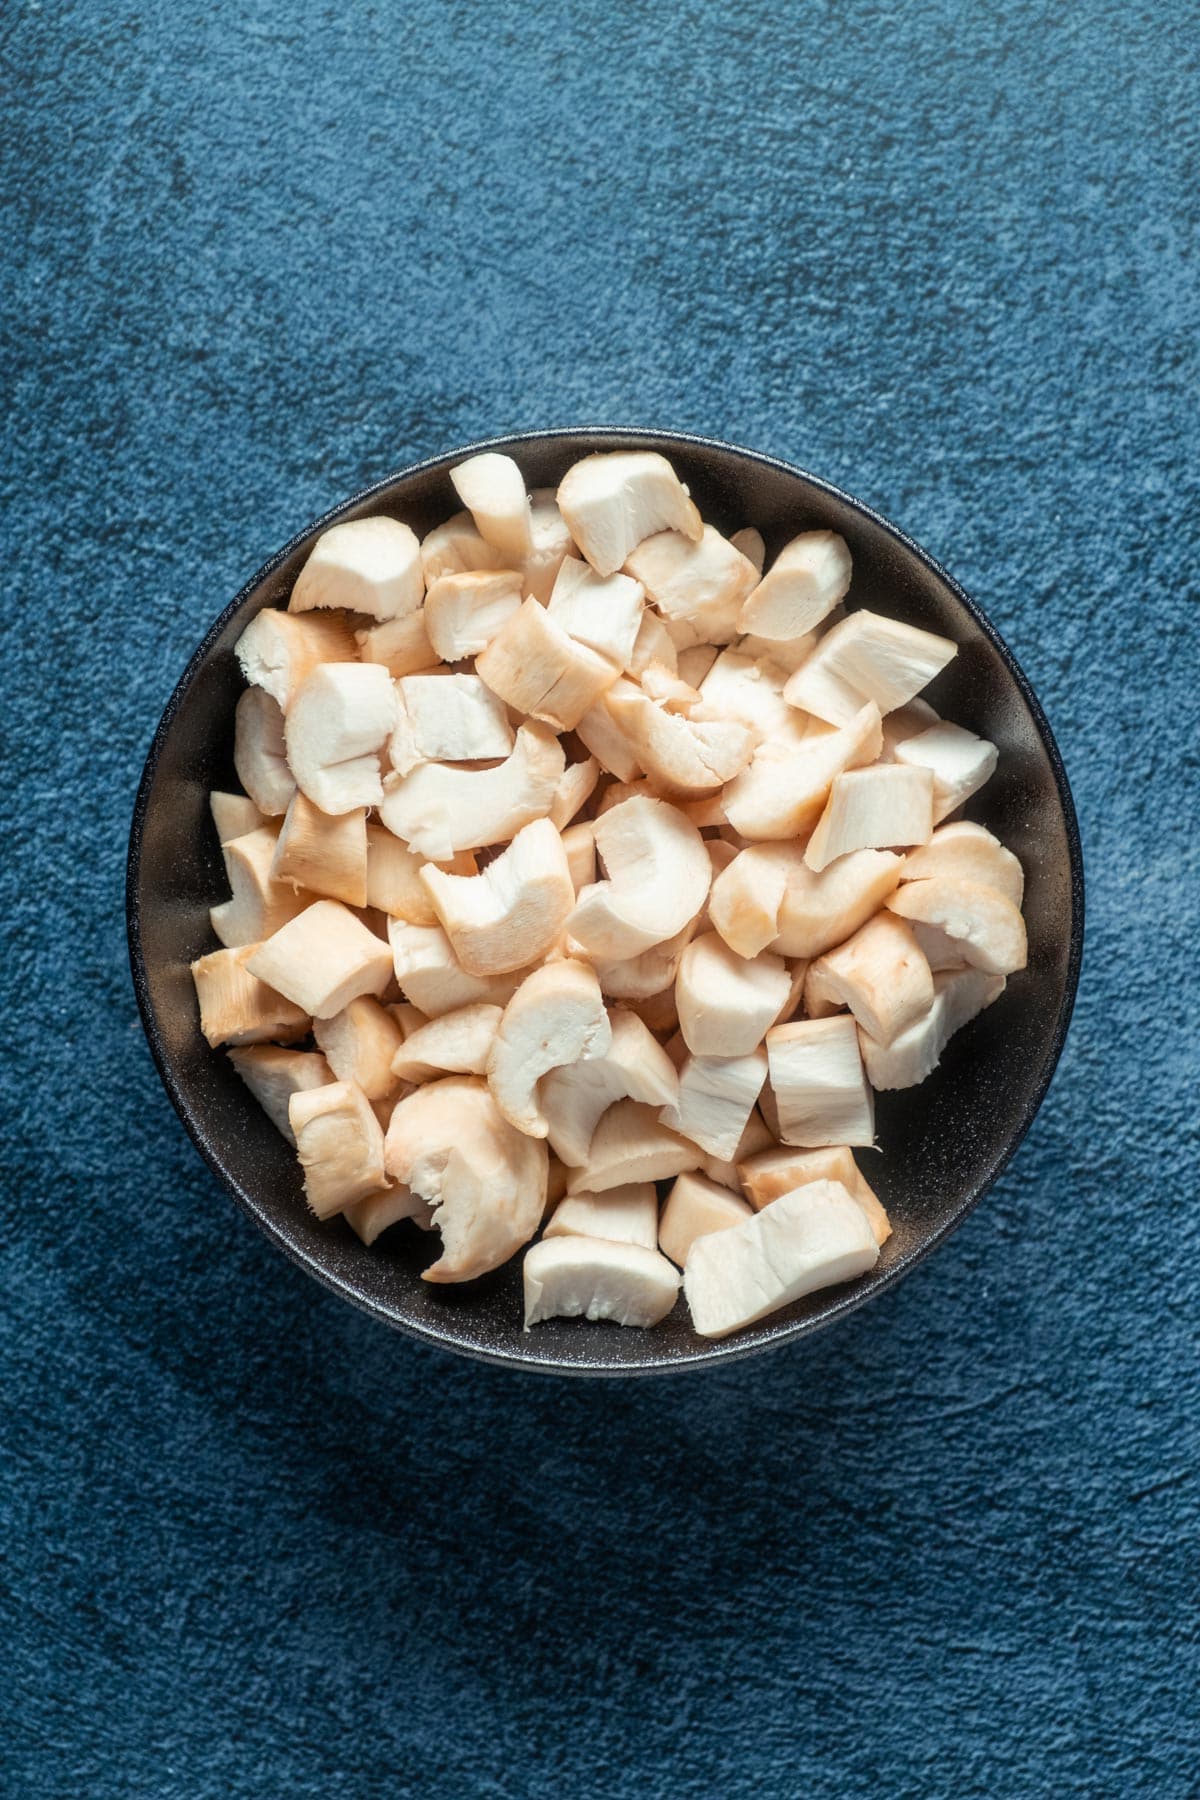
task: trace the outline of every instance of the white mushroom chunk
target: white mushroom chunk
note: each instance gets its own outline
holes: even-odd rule
[[[610,713],[630,744],[637,761],[658,790],[666,795],[686,798],[711,793],[744,769],[754,751],[754,735],[745,727],[733,721],[698,722],[662,709],[637,688],[621,683],[607,695]]]
[[[791,1191],[730,1231],[702,1237],[693,1244],[684,1273],[684,1290],[698,1335],[719,1339],[758,1321],[814,1291],[851,1280],[873,1268],[880,1251],[862,1210],[840,1182],[817,1181]]]
[[[846,594],[851,583],[852,563],[849,547],[839,534],[828,530],[805,532],[788,542],[742,606],[739,630],[771,640],[792,640],[817,628]]]
[[[400,619],[390,620],[373,627],[354,632],[360,658],[363,662],[382,665],[394,679],[429,670],[439,665],[439,657],[428,637],[424,608]]]
[[[463,762],[506,759],[513,747],[514,735],[502,702],[477,675],[465,673],[411,675],[396,682],[398,700],[415,760]],[[392,765],[406,773],[393,753]]]
[[[634,1181],[662,1181],[699,1166],[701,1158],[696,1147],[668,1128],[647,1105],[624,1098],[608,1108],[594,1130],[586,1164],[570,1171],[567,1193],[607,1191]]]
[[[676,530],[692,541],[700,539],[704,528],[700,514],[667,459],[655,452],[632,451],[593,454],[570,467],[557,490],[558,507],[576,544],[590,565],[602,576],[610,576],[625,565],[632,551],[646,538],[665,529]]]
[[[726,868],[714,877],[708,903],[708,918],[727,945],[742,958],[754,958],[775,941],[779,931],[779,916],[789,875],[784,853],[794,860],[799,854],[794,846],[751,846],[737,854]]]
[[[362,994],[382,995],[393,975],[390,950],[346,907],[335,901],[320,900],[311,905],[258,946],[246,964],[250,972],[292,1000],[315,1019],[330,1018]]]
[[[232,840],[255,831],[266,824],[266,818],[248,796],[215,790],[209,796],[211,814],[219,843],[223,846]]]
[[[898,745],[895,752],[897,764],[929,770],[933,778],[933,812],[935,824],[940,823],[984,785],[995,771],[998,760],[997,746],[952,723],[940,722],[925,731],[908,738]]]
[[[600,777],[600,764],[593,755],[584,760],[567,766],[557,785],[549,816],[552,824],[560,831],[564,831],[594,792]]]
[[[512,753],[504,762],[488,768],[458,768],[442,763],[422,763],[405,776],[389,775],[385,781],[380,815],[385,826],[426,860],[445,861],[461,851],[509,841],[524,826],[549,814],[565,765],[565,754],[555,734],[544,724],[533,722],[520,726]]]
[[[908,703],[954,658],[958,646],[950,639],[865,610],[855,611],[827,632],[806,662],[791,677],[784,692],[789,703],[836,725],[847,724],[865,701],[874,701],[882,715]]]
[[[392,1076],[414,1083],[421,1083],[438,1074],[454,1073],[485,1074],[503,1010],[500,1006],[486,1003],[474,1003],[444,1014],[421,1025],[407,1035],[391,1061]]]
[[[698,1146],[704,1152],[720,1159],[732,1159],[768,1075],[767,1052],[760,1047],[747,1055],[720,1058],[689,1056],[680,1070],[678,1102],[661,1110],[662,1121]]]
[[[672,1104],[678,1096],[678,1079],[669,1057],[640,1017],[624,1007],[614,1007],[610,1014],[610,1044],[605,1053],[552,1069],[541,1081],[537,1101],[546,1123],[550,1145],[562,1162],[578,1167],[587,1163],[593,1135],[602,1116],[616,1101],[627,1098],[653,1107]]]
[[[531,971],[506,1006],[488,1062],[488,1082],[497,1106],[511,1124],[531,1137],[546,1138],[550,1125],[538,1101],[537,1084],[549,1071],[587,1058],[603,1056],[610,1049],[611,1028],[596,976],[588,964],[565,957]]]
[[[367,846],[367,906],[416,925],[435,925],[438,917],[419,872],[426,862],[383,825],[368,823],[366,828]],[[468,876],[477,873],[476,859],[471,852],[465,851],[434,865],[450,874]]]
[[[738,1165],[742,1188],[751,1206],[759,1211],[784,1194],[817,1180],[839,1181],[862,1208],[877,1243],[881,1246],[891,1234],[892,1228],[886,1211],[860,1170],[849,1146],[830,1146],[812,1150],[802,1150],[774,1145],[751,1156]]]
[[[871,1085],[880,1091],[908,1088],[925,1080],[938,1065],[947,1044],[954,1033],[999,998],[1006,985],[1004,977],[973,968],[936,973],[933,978],[935,997],[930,1009],[886,1046],[859,1028],[860,1049]]]
[[[419,1217],[428,1213],[428,1203],[402,1184],[393,1184],[379,1189],[343,1209],[343,1217],[365,1246],[371,1246],[383,1232],[403,1220],[410,1219],[415,1223]]]
[[[913,921],[909,924],[914,936],[933,972],[964,968],[969,965],[961,942],[952,938],[938,927],[924,924],[919,921]]]
[[[395,1106],[384,1144],[387,1175],[434,1205],[433,1222],[443,1238],[442,1258],[423,1272],[423,1279],[436,1283],[469,1281],[501,1265],[532,1237],[543,1216],[548,1175],[546,1145],[515,1130],[501,1115],[485,1082],[473,1076],[454,1076],[420,1087]]]
[[[221,846],[232,898],[209,909],[210,923],[221,944],[229,948],[257,944],[303,910],[315,896],[300,892],[287,882],[275,880],[272,871],[279,836],[272,827],[262,826]]]
[[[335,1077],[323,1055],[270,1044],[253,1044],[229,1049],[227,1053],[234,1068],[274,1126],[294,1148],[296,1142],[289,1118],[289,1103],[292,1095],[332,1083]]]
[[[881,849],[926,844],[932,832],[934,785],[930,771],[893,764],[877,764],[871,767],[844,771],[834,778],[826,804],[805,849],[805,861],[812,870],[820,871],[845,854],[865,848]]]
[[[880,759],[885,762],[895,762],[898,745],[941,722],[937,712],[923,700],[916,698],[905,705],[888,713],[883,721],[883,744]]]
[[[689,922],[676,936],[635,955],[614,960],[596,959],[594,965],[605,998],[628,1001],[643,1000],[660,991],[675,984],[681,956],[700,924],[698,918]]]
[[[647,596],[667,622],[686,621],[702,641],[714,644],[728,643],[737,636],[743,604],[758,580],[756,567],[711,525],[705,525],[699,539],[672,529],[647,538],[626,558],[625,571],[641,583]]]
[[[1026,967],[1027,956],[1026,928],[1020,911],[996,889],[946,875],[908,882],[891,895],[886,903],[891,911],[906,919],[937,927],[961,945],[966,962],[989,973],[1006,976]]]
[[[380,516],[337,524],[320,536],[295,582],[288,607],[294,614],[317,608],[342,608],[383,621],[410,614],[420,606],[424,589],[420,547],[412,529],[397,520]]]
[[[484,570],[440,576],[428,589],[423,615],[426,632],[437,655],[448,664],[473,657],[484,650],[508,620],[519,610],[522,602],[522,584],[520,574],[510,571]]]
[[[844,940],[868,920],[896,887],[903,864],[900,857],[888,851],[866,850],[850,853],[820,872],[811,871],[798,853],[787,859],[785,889],[778,916],[779,933],[771,946],[775,953],[790,958],[813,959]],[[789,851],[791,846],[777,846],[778,851]]]
[[[381,804],[382,790],[379,754],[395,726],[396,704],[392,680],[381,665],[325,664],[311,672],[293,701],[284,721],[287,758],[298,787],[322,812],[340,814]]]
[[[644,603],[641,583],[620,572],[602,578],[586,563],[569,556],[562,561],[547,606],[548,615],[560,629],[624,670],[632,655],[641,625]]]
[[[911,930],[892,914],[882,910],[839,946],[823,954],[808,966],[804,992],[809,1017],[819,1017],[825,1006],[848,1007],[857,1022],[880,1043],[889,1044],[910,1024],[922,1016],[933,1002],[933,976]]]
[[[298,790],[292,799],[274,847],[271,871],[274,882],[308,890],[312,894],[340,900],[353,907],[367,906],[367,830],[365,809],[359,808],[337,815],[325,814]],[[276,928],[273,924],[258,935],[264,936]]]
[[[769,738],[755,749],[749,765],[729,784],[724,796],[725,813],[732,827],[747,839],[793,839],[812,829],[826,804],[832,783],[843,770],[875,762],[882,742],[882,720],[877,706],[867,702],[840,729],[799,740]]]
[[[653,663],[659,663],[670,670],[678,672],[678,654],[675,644],[662,619],[651,608],[646,608],[643,612],[632,651],[627,661],[627,669],[631,675],[639,678],[646,667]]]
[[[734,1190],[740,1185],[739,1163],[762,1150],[777,1146],[776,1136],[766,1122],[761,1109],[770,1092],[769,1087],[764,1087],[759,1104],[751,1113],[735,1151],[731,1158],[719,1158],[705,1153],[700,1155],[699,1164],[701,1171],[720,1186]]]
[[[524,592],[545,604],[553,591],[563,560],[575,550],[568,528],[560,513],[553,489],[534,489],[530,496],[531,506],[530,519],[533,548],[531,554],[521,564]]]
[[[783,959],[765,952],[747,960],[729,948],[717,932],[711,931],[693,939],[682,952],[676,982],[676,1000],[681,1032],[691,1054],[700,1057],[741,1057],[753,1053],[775,1021],[792,985]]]
[[[525,1329],[552,1317],[584,1317],[590,1321],[611,1321],[623,1326],[650,1327],[660,1322],[675,1305],[681,1280],[676,1270],[658,1251],[634,1244],[612,1242],[588,1236],[550,1236],[531,1247],[524,1258]]]
[[[612,712],[613,699],[626,693],[635,694],[640,691],[634,684],[619,677],[576,724],[575,734],[587,750],[596,757],[602,768],[623,782],[632,782],[642,773],[631,740]]]
[[[566,634],[537,600],[531,597],[509,618],[476,661],[477,674],[511,707],[551,725],[557,731],[573,729],[599,698],[616,681],[619,670],[613,662]]]
[[[665,1203],[658,1226],[658,1248],[682,1269],[692,1245],[698,1238],[734,1228],[753,1216],[751,1207],[738,1195],[697,1171],[681,1174],[674,1183]]]
[[[507,848],[478,874],[470,876],[449,875],[426,863],[419,874],[458,960],[469,975],[493,976],[524,968],[545,955],[558,938],[575,902],[575,892],[561,836],[548,819],[536,820],[518,831]]]
[[[597,877],[594,826],[589,820],[568,826],[561,834],[563,847],[576,898],[584,887],[595,882]]]
[[[756,744],[783,734],[792,736],[797,720],[796,711],[782,698],[787,672],[764,657],[753,658],[730,646],[717,655],[701,684],[699,705],[692,717],[699,719],[727,719],[745,725],[754,733]]]
[[[993,888],[1019,909],[1022,903],[1024,890],[1024,875],[1019,859],[982,825],[967,820],[939,826],[926,845],[911,852],[906,858],[901,873],[901,882],[944,876],[950,876]]]
[[[259,946],[251,945],[211,952],[189,965],[199,1005],[201,1033],[210,1046],[256,1044],[271,1040],[293,1041],[306,1035],[310,1022],[307,1012],[248,971],[246,964]]]
[[[310,1209],[320,1219],[328,1218],[385,1185],[383,1133],[366,1097],[353,1081],[337,1081],[308,1090],[296,1091],[289,1102],[289,1119],[303,1173],[305,1194]]]
[[[598,1237],[612,1242],[637,1244],[652,1251],[658,1247],[658,1203],[656,1190],[652,1182],[638,1182],[598,1194],[579,1193],[561,1198],[545,1229],[544,1237],[571,1236]]]
[[[475,1003],[505,1005],[520,982],[516,975],[487,979],[469,975],[460,967],[445,933],[438,925],[417,925],[397,918],[389,919],[388,930],[396,980],[410,1003],[430,1020]]]
[[[597,818],[593,836],[608,878],[583,890],[568,920],[567,929],[588,955],[610,961],[634,956],[676,935],[701,911],[708,893],[712,867],[699,832],[677,809],[662,801],[635,797]]]
[[[233,648],[246,682],[263,688],[285,710],[313,669],[323,662],[357,662],[358,652],[354,631],[342,614],[299,614],[268,608],[259,612],[242,634]]]
[[[283,714],[277,702],[260,687],[249,687],[240,696],[235,708],[234,767],[239,780],[260,813],[268,817],[283,815],[297,786],[286,757]]]
[[[469,512],[462,510],[431,530],[421,541],[420,551],[423,572],[427,590],[443,576],[495,569],[497,561],[496,550],[478,531]]]
[[[731,534],[730,542],[754,567],[757,573],[761,576],[765,561],[765,544],[761,533],[755,527],[744,527]]]
[[[480,535],[497,550],[502,563],[517,567],[533,554],[531,504],[520,469],[512,458],[495,452],[483,452],[450,470],[450,478],[460,499],[469,511]]]
[[[798,1021],[775,1027],[766,1035],[771,1087],[778,1110],[781,1142],[809,1148],[833,1145],[871,1146],[874,1141],[874,1113],[872,1093],[865,1078],[854,1019],[846,1013],[823,1019]]]
[[[399,1026],[386,1008],[373,996],[359,996],[330,1018],[314,1020],[313,1033],[316,1042],[337,1079],[354,1082],[372,1102],[389,1098],[396,1085],[392,1067],[393,1058],[400,1052],[403,1040]]]

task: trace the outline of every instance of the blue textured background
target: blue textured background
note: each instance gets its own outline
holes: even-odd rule
[[[5,1133],[2,1787],[14,1796],[203,1796],[1181,1796],[1196,1792],[1196,1058],[1198,69],[1196,6],[990,4],[456,4],[14,4],[3,14],[4,525]],[[810,1345],[689,1381],[574,1385],[464,1364],[382,1331],[290,1268],[228,1203],[177,1126],[142,1043],[126,972],[121,906],[123,836],[155,717],[204,625],[270,551],[344,492],[409,460],[497,430],[570,422],[650,423],[712,432],[797,460],[877,505],[937,554],[989,608],[1042,694],[1076,786],[1090,867],[1090,939],[1077,1020],[1056,1085],[1015,1166],[955,1239],[897,1290]]]

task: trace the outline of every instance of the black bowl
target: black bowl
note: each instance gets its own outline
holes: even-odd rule
[[[430,1342],[498,1362],[579,1373],[640,1373],[713,1364],[805,1336],[883,1290],[945,1238],[994,1182],[1020,1143],[1047,1089],[1065,1039],[1078,978],[1084,932],[1081,844],[1066,775],[1043,711],[1014,657],[977,606],[929,556],[873,511],[811,475],[768,457],[706,439],[665,433],[592,429],[509,437],[452,452],[381,481],[306,528],[266,564],[218,618],[193,655],[156,729],[137,797],[128,861],[127,916],[133,979],[150,1046],[171,1099],[198,1148],[241,1206],[281,1248],[330,1288],[385,1321]],[[936,709],[999,745],[999,770],[967,809],[1017,853],[1025,867],[1029,965],[994,1006],[954,1038],[937,1072],[918,1089],[878,1097],[878,1156],[863,1159],[895,1226],[874,1271],[854,1283],[814,1295],[729,1340],[713,1344],[694,1335],[683,1303],[653,1332],[556,1319],[523,1333],[520,1258],[481,1281],[455,1288],[420,1281],[436,1241],[402,1225],[367,1250],[341,1220],[322,1225],[306,1210],[295,1158],[219,1051],[209,1050],[200,1035],[189,962],[214,946],[207,909],[225,893],[222,861],[206,803],[210,789],[236,787],[232,766],[233,711],[242,683],[232,648],[248,620],[265,605],[282,605],[316,535],[335,522],[383,510],[424,532],[458,508],[447,470],[480,448],[504,449],[517,458],[530,486],[554,486],[570,463],[589,452],[649,445],[668,455],[707,518],[726,532],[752,523],[763,533],[769,556],[800,529],[831,527],[845,536],[855,558],[851,601],[953,637],[960,653],[928,692]]]

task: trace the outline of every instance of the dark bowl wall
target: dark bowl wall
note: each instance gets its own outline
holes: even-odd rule
[[[211,788],[236,786],[231,757],[234,706],[243,686],[232,648],[249,618],[266,605],[283,605],[314,537],[332,520],[389,511],[423,533],[459,506],[447,472],[463,450],[385,482],[330,514],[273,560],[222,615],[188,667],[155,737],[139,797],[131,842],[129,908],[134,979],[156,1060],[176,1107],[205,1157],[270,1236],[322,1280],[390,1322],[461,1350],[537,1366],[596,1372],[650,1370],[729,1357],[811,1330],[894,1280],[960,1220],[1012,1154],[1048,1085],[1070,1017],[1082,939],[1082,871],[1073,808],[1053,742],[1028,685],[992,630],[944,573],[880,519],[845,496],[784,465],[713,442],[644,432],[584,431],[503,440],[533,486],[554,486],[569,463],[593,450],[654,444],[671,458],[706,518],[727,533],[751,523],[763,531],[769,558],[798,530],[826,526],[843,533],[855,558],[849,604],[876,609],[954,638],[960,655],[926,693],[939,712],[997,742],[998,773],[966,809],[1016,852],[1025,867],[1030,964],[996,1005],[952,1040],[940,1070],[920,1088],[878,1098],[879,1154],[861,1153],[866,1173],[890,1211],[895,1230],[872,1273],[846,1289],[828,1290],[719,1346],[694,1336],[683,1304],[653,1333],[555,1320],[523,1334],[520,1259],[468,1288],[433,1287],[418,1280],[433,1242],[402,1226],[367,1251],[341,1221],[322,1226],[306,1210],[294,1155],[262,1114],[221,1051],[210,1051],[200,1037],[189,962],[215,946],[206,913],[225,893],[222,861],[206,803]],[[216,1204],[212,1220],[214,1255],[232,1222]]]

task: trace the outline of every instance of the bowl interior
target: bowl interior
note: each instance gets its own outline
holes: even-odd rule
[[[918,1089],[878,1096],[878,1153],[862,1152],[864,1169],[889,1211],[895,1228],[874,1272],[848,1287],[823,1291],[720,1345],[695,1337],[684,1304],[650,1333],[559,1319],[522,1332],[520,1257],[488,1278],[463,1287],[432,1286],[418,1279],[436,1241],[405,1224],[366,1250],[342,1221],[321,1225],[304,1205],[296,1160],[219,1051],[209,1051],[199,1034],[189,962],[213,947],[207,908],[225,896],[223,867],[206,800],[212,787],[237,788],[232,765],[233,710],[242,686],[232,647],[254,613],[285,598],[316,534],[334,520],[387,511],[422,533],[458,508],[447,470],[467,452],[459,451],[383,482],[311,527],[268,564],[216,621],[173,695],[152,745],[137,804],[130,850],[129,921],[134,980],[154,1055],[170,1095],[200,1150],[248,1212],[279,1245],[335,1290],[393,1324],[461,1351],[528,1365],[586,1372],[651,1371],[727,1358],[809,1332],[896,1279],[960,1220],[991,1183],[1024,1133],[1047,1087],[1070,1018],[1082,936],[1082,879],[1077,828],[1060,761],[1038,705],[1011,656],[971,602],[930,559],[869,510],[802,472],[745,451],[702,440],[647,432],[571,431],[503,440],[533,486],[553,486],[573,460],[592,451],[652,443],[670,457],[706,519],[727,533],[750,523],[762,530],[770,557],[799,529],[830,527],[844,535],[855,559],[849,604],[878,610],[956,639],[960,654],[927,693],[936,710],[997,743],[998,772],[966,809],[1019,855],[1025,869],[1029,964],[998,1003],[953,1039],[938,1071]]]

